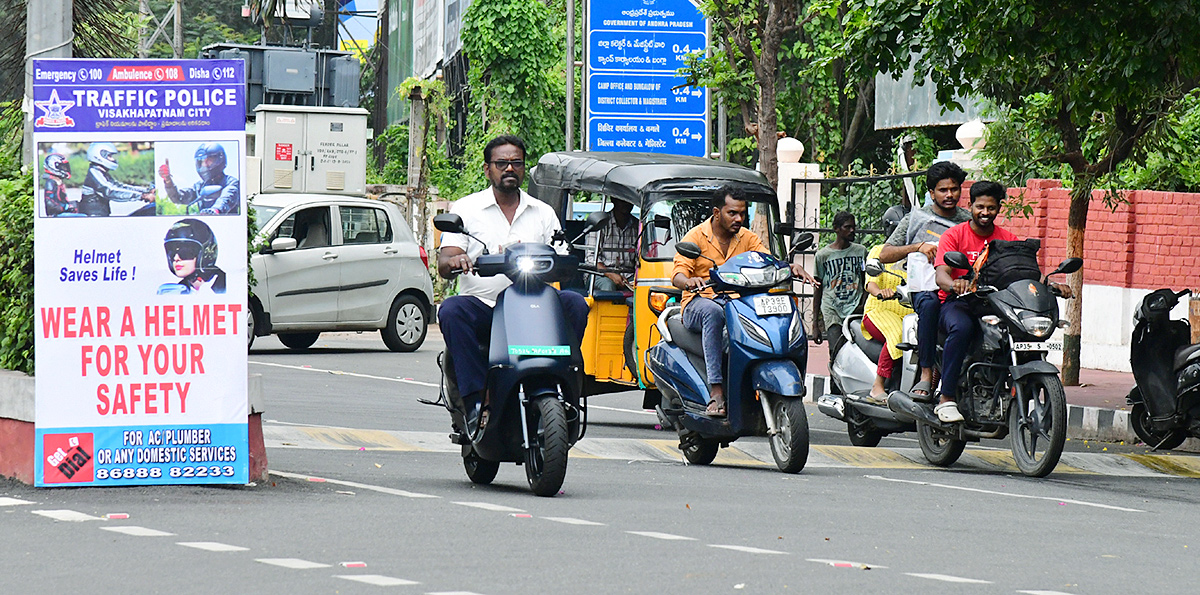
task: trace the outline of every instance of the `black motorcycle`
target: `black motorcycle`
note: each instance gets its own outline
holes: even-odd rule
[[[934,465],[949,466],[962,454],[966,442],[984,439],[1001,439],[1012,433],[1010,446],[1017,466],[1023,475],[1043,478],[1055,469],[1065,444],[1067,424],[1067,404],[1058,369],[1045,358],[1051,347],[1048,342],[1055,329],[1066,323],[1058,319],[1057,292],[1048,285],[1050,275],[1074,273],[1083,266],[1082,258],[1067,258],[1051,273],[1042,278],[1015,281],[1002,289],[986,285],[958,298],[966,301],[982,328],[968,349],[959,382],[957,405],[965,421],[950,423],[941,422],[934,412],[934,397],[920,397],[900,391],[893,392],[888,399],[889,408],[901,418],[916,422],[919,443],[926,459]],[[971,270],[966,254],[951,252],[945,255],[945,262],[954,268]]]
[[[1131,365],[1136,383],[1127,397],[1128,404],[1132,406],[1130,420],[1134,431],[1143,442],[1157,450],[1177,449],[1188,436],[1200,437],[1200,344],[1192,345],[1190,324],[1186,319],[1171,320],[1170,313],[1181,297],[1192,294],[1189,289],[1178,292],[1163,288],[1150,293],[1141,301],[1134,315],[1135,326],[1131,343]]]
[[[474,269],[479,276],[505,275],[514,283],[500,293],[493,311],[489,343],[479,347],[489,355],[483,398],[465,399],[459,394],[449,358],[439,359],[443,374],[440,403],[450,411],[454,430],[450,440],[461,445],[466,474],[474,483],[489,484],[495,477],[501,462],[523,463],[531,490],[539,496],[555,496],[564,482],[569,448],[585,435],[587,415],[586,400],[582,395],[582,358],[574,330],[569,327],[561,302],[551,283],[567,280],[580,268],[576,255],[559,255],[550,244],[520,243],[507,247],[503,254],[484,254],[475,260]],[[434,217],[434,225],[440,231],[468,235],[458,214],[444,214]],[[604,223],[606,213],[590,217],[585,233]],[[488,416],[481,415],[486,400]]]

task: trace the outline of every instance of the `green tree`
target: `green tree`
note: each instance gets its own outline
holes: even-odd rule
[[[1145,142],[1152,142],[1162,130],[1161,121],[1200,81],[1200,37],[1194,33],[1200,10],[1195,0],[1148,0],[1137,2],[1089,2],[1066,0],[921,0],[917,2],[880,2],[876,0],[850,0],[847,16],[848,40],[844,52],[860,72],[886,72],[898,76],[912,63],[918,78],[930,75],[941,103],[955,106],[954,93],[965,88],[1003,108],[1025,108],[1034,94],[1045,104],[1039,109],[1045,128],[1055,130],[1056,138],[1046,138],[1032,159],[1067,164],[1075,178],[1068,220],[1068,255],[1082,257],[1088,208],[1093,190],[1104,176],[1111,174]],[[1063,379],[1067,385],[1078,384],[1083,275],[1079,272],[1069,278],[1077,297],[1069,305],[1070,326],[1065,339]]]

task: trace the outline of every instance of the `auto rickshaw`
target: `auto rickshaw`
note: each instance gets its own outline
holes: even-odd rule
[[[662,399],[645,364],[645,352],[662,338],[655,324],[659,315],[681,293],[671,285],[675,242],[696,225],[710,217],[713,192],[726,184],[741,187],[750,199],[751,229],[760,233],[773,254],[782,258],[787,253],[783,237],[790,235],[791,225],[780,221],[780,206],[775,192],[761,173],[735,164],[700,158],[658,154],[605,152],[556,152],[543,155],[529,175],[529,193],[556,210],[568,238],[576,236],[585,223],[576,216],[595,204],[607,211],[615,200],[632,204],[638,229],[632,291],[605,291],[596,288],[597,274],[581,274],[563,288],[583,292],[591,308],[582,347],[585,376],[584,395],[591,395],[640,389],[646,390],[643,406],[652,409]],[[591,233],[581,251],[582,268],[595,269],[606,230]]]

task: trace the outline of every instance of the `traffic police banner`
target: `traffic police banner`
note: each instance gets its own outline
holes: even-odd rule
[[[246,483],[249,472],[246,338],[247,298],[246,202],[239,183],[245,161],[245,80],[242,60],[34,60],[34,142],[36,149],[35,268],[36,485],[45,487],[97,485]]]

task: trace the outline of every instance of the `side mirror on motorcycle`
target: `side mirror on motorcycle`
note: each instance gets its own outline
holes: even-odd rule
[[[1083,259],[1076,257],[1072,257],[1066,259],[1053,271],[1046,276],[1048,277],[1055,274],[1070,274],[1076,272],[1082,268],[1083,264]]]
[[[676,252],[690,259],[695,259],[702,256],[701,250],[697,244],[692,242],[679,242],[675,244]]]
[[[589,214],[585,220],[585,225],[581,231],[571,242],[573,245],[586,235],[595,231],[604,225],[610,220],[612,216],[610,212],[602,212],[599,211]]]
[[[964,253],[955,251],[946,253],[944,259],[946,264],[956,269],[971,269],[971,264],[967,257]]]
[[[794,226],[786,222],[777,222],[772,229],[775,234],[790,236],[794,234],[795,232]]]
[[[462,234],[466,233],[464,225],[461,216],[453,213],[444,213],[437,215],[433,218],[434,226],[437,230],[448,233],[457,233]]]
[[[881,263],[878,259],[870,259],[865,262],[864,270],[868,276],[875,277],[882,275],[884,271],[884,269]]]
[[[795,232],[792,238],[792,245],[789,253],[793,255],[802,252],[809,250],[814,245],[815,240],[812,234],[800,232]]]
[[[653,219],[653,223],[654,227],[664,229],[669,229],[671,225],[671,221],[669,217],[665,215],[659,214],[655,214]]]

